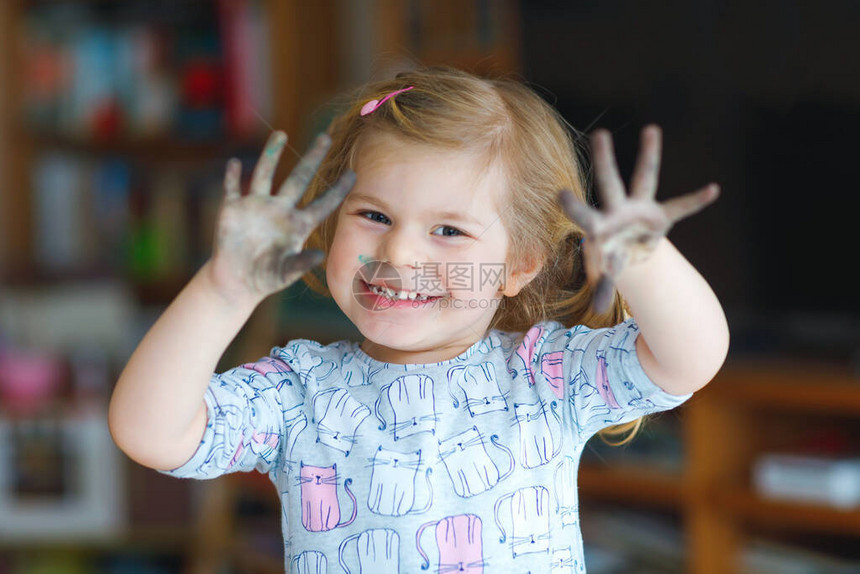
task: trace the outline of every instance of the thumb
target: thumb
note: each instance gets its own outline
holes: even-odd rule
[[[280,274],[284,281],[291,283],[297,278],[304,274],[315,266],[323,262],[325,255],[321,250],[313,249],[299,252],[298,254],[285,256],[281,261],[280,268]]]

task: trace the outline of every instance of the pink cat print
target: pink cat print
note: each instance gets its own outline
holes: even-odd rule
[[[529,384],[532,387],[535,383],[534,368],[536,347],[538,342],[544,334],[544,328],[535,326],[530,329],[525,335],[521,344],[516,350],[516,354],[524,363]]]
[[[274,373],[282,374],[285,373],[292,372],[292,369],[282,360],[269,357],[265,357],[254,363],[247,363],[240,366],[243,368],[253,370],[261,374],[266,375]]]
[[[307,531],[320,532],[350,525],[355,520],[357,513],[356,499],[349,487],[353,479],[347,478],[344,482],[344,489],[354,505],[352,515],[346,522],[340,523],[341,514],[337,494],[338,476],[337,478],[336,464],[329,467],[323,467],[301,464],[299,481],[301,486],[302,522]]]
[[[426,553],[421,546],[421,535],[428,526],[435,526],[436,539],[439,555],[438,572],[465,572],[469,574],[482,574],[484,566],[482,538],[482,520],[475,514],[462,514],[446,517],[438,521],[434,521],[423,524],[416,533],[416,546],[424,561],[420,569],[425,570],[429,569],[430,560]]]
[[[556,351],[558,352],[547,353],[541,357],[541,371],[545,379],[553,392],[558,399],[563,399],[564,391],[563,357],[564,351]]]
[[[613,409],[617,409],[621,408],[615,397],[608,380],[607,365],[605,356],[601,355],[598,355],[596,379],[597,379],[596,384],[598,392],[608,406]]]

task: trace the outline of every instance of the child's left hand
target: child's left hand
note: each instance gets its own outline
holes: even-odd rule
[[[648,126],[642,130],[640,151],[634,171],[628,197],[616,164],[610,132],[603,130],[596,131],[591,137],[596,182],[603,205],[602,210],[597,210],[580,201],[572,192],[563,189],[559,194],[559,200],[566,214],[586,232],[584,259],[588,278],[597,282],[593,304],[596,311],[605,312],[613,299],[615,281],[627,266],[647,258],[674,223],[704,208],[718,197],[719,187],[712,183],[697,191],[660,203],[655,200],[661,153],[661,132],[658,126]]]

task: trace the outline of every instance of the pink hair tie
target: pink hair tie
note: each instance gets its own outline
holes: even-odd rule
[[[410,86],[405,88],[391,92],[380,101],[375,99],[369,101],[363,105],[360,111],[360,116],[365,116],[373,112],[381,106],[387,100],[399,94],[413,89],[415,86]]]

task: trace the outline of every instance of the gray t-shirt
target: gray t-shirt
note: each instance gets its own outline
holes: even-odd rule
[[[566,328],[557,322],[542,322],[523,334],[494,331],[456,358],[438,363],[413,365],[382,363],[367,356],[355,342],[343,341],[326,346],[303,339],[273,349],[270,356],[214,376],[205,396],[209,420],[198,451],[185,465],[169,473],[179,477],[212,478],[229,472],[257,470],[269,474],[281,498],[286,570],[290,572],[433,572],[578,573],[585,572],[579,523],[576,475],[583,444],[599,429],[677,406],[691,395],[673,396],[659,389],[643,372],[634,349],[638,326],[632,319],[610,329]]]

